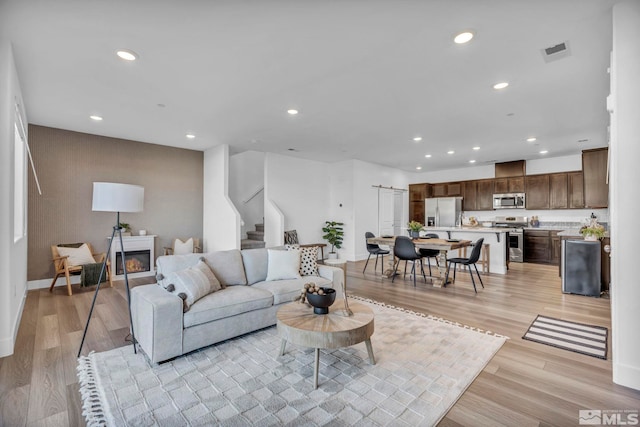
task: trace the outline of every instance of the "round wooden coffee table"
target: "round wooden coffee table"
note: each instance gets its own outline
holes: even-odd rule
[[[282,339],[280,351],[280,356],[284,355],[287,340],[294,344],[315,349],[314,388],[318,387],[319,349],[333,349],[345,347],[365,342],[371,364],[376,364],[370,339],[374,331],[374,315],[372,310],[364,304],[352,302],[349,306],[354,315],[346,316],[343,309],[330,309],[329,313],[325,315],[318,315],[313,313],[313,308],[305,304],[294,302],[280,308],[277,313],[277,329]],[[331,307],[344,307],[344,302],[338,298]]]

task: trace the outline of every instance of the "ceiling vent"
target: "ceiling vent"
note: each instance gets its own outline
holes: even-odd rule
[[[565,58],[571,55],[571,49],[570,51],[569,41],[564,42],[560,43],[553,46],[541,49],[541,53],[545,62],[550,62]]]

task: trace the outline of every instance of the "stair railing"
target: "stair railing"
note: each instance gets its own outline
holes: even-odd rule
[[[264,191],[264,186],[262,186],[252,193],[247,199],[242,202],[243,204],[247,204],[248,203],[259,194],[263,191]]]

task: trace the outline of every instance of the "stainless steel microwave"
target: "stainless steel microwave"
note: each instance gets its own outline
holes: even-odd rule
[[[509,193],[507,194],[493,194],[493,209],[525,209],[525,193]]]

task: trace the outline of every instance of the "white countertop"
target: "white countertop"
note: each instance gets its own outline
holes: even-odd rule
[[[447,227],[440,227],[430,226],[424,228],[424,232],[428,233],[430,231],[438,231],[459,232],[482,233],[501,233],[512,232],[518,230],[515,228],[491,227],[485,227],[479,226],[475,227],[469,226]]]

